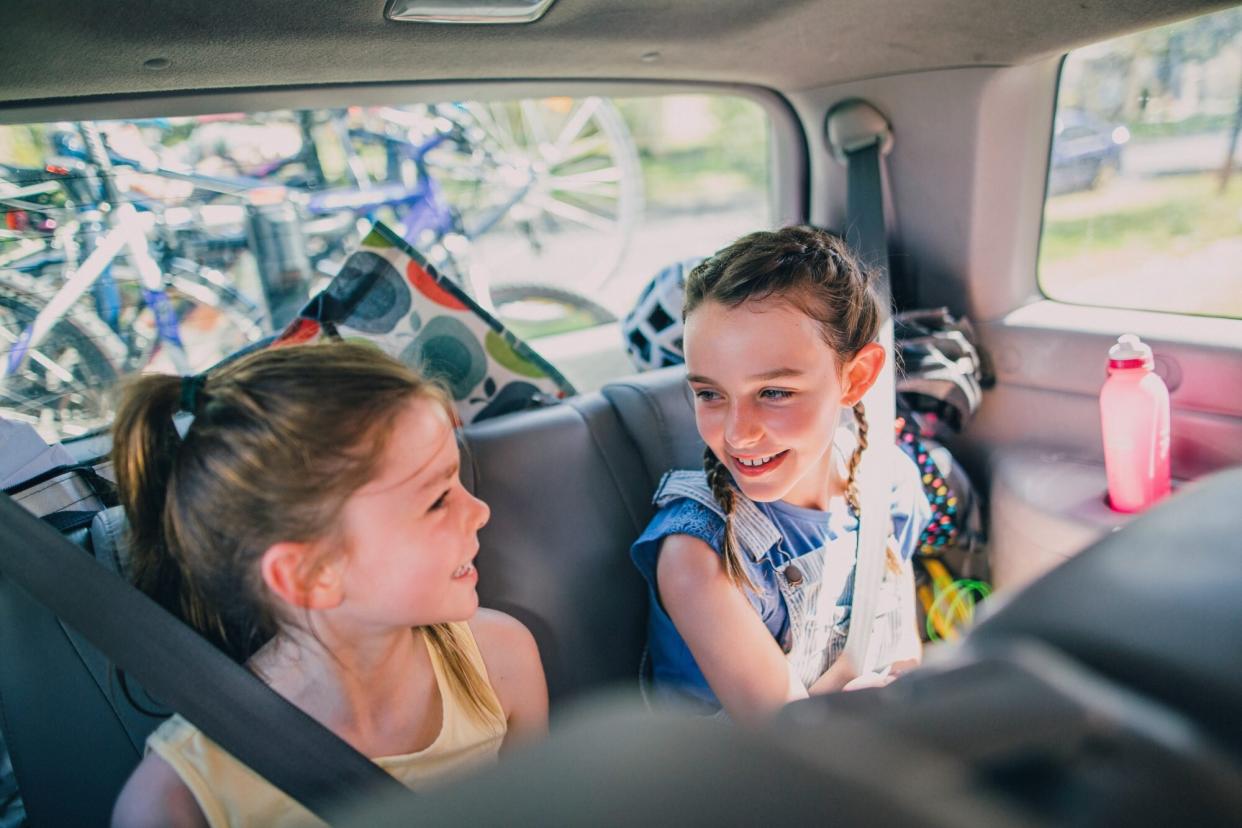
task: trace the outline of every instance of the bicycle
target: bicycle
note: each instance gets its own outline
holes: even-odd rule
[[[359,237],[351,225],[330,222],[343,212],[358,218],[389,218],[407,240],[525,336],[616,321],[613,314],[584,294],[602,287],[619,269],[643,200],[637,153],[620,113],[606,99],[549,99],[493,104],[477,103],[298,112],[295,119],[301,145],[293,155],[249,166],[223,153],[223,165],[255,185],[278,182],[301,194],[305,233],[314,264],[331,275]],[[574,225],[582,253],[573,286],[494,278],[503,271],[546,272],[554,252],[543,244],[547,233]],[[329,173],[328,150],[336,155],[337,174]]]
[[[3,367],[1,405],[10,414],[75,434],[106,423],[110,415],[106,390],[121,374],[147,368],[156,349],[170,355],[171,369],[184,373],[190,365],[169,296],[193,296],[196,303],[221,310],[248,341],[277,328],[301,306],[312,273],[331,276],[358,241],[363,218],[395,217],[405,237],[501,315],[519,334],[528,337],[615,321],[612,313],[575,289],[545,283],[491,282],[488,274],[525,256],[537,273],[545,234],[568,222],[587,229],[590,265],[579,274],[581,287],[604,284],[618,267],[642,201],[637,156],[621,116],[605,99],[551,100],[299,113],[300,150],[257,169],[236,162],[229,174],[211,176],[158,163],[144,173],[193,185],[196,205],[222,193],[243,203],[229,206],[250,231],[212,235],[193,222],[173,223],[171,207],[157,198],[123,205],[113,181],[113,168],[136,170],[143,165],[111,150],[92,123],[59,139],[56,148],[84,165],[74,174],[35,169],[36,185],[78,189],[62,201],[67,221],[41,242],[38,253],[8,264],[25,272],[1,277],[8,355]],[[267,330],[255,325],[261,314],[221,273],[178,254],[187,249],[211,252],[221,267],[233,264],[244,251],[254,254],[268,307]],[[338,184],[314,130],[327,125],[335,138],[347,183]],[[50,272],[72,275],[54,292],[40,290]],[[0,202],[17,209],[35,207],[10,194]],[[94,312],[78,300],[89,288],[95,296]],[[271,288],[282,280],[296,288],[282,293]],[[127,302],[116,286],[133,287]],[[155,262],[165,282],[157,284]],[[251,197],[265,192],[264,204]]]
[[[122,374],[150,368],[156,355],[167,355],[165,369],[187,374],[263,334],[258,307],[234,288],[223,274],[176,256],[171,248],[150,239],[158,218],[154,212],[141,213],[133,200],[124,200],[114,178],[115,172],[95,124],[78,125],[89,162],[75,169],[49,162],[42,171],[6,167],[5,173],[22,181],[0,188],[0,201],[14,216],[35,208],[41,211],[58,209],[45,198],[55,185],[67,194],[60,208],[66,220],[28,239],[40,249],[8,260],[0,275],[0,335],[6,347],[0,365],[0,404],[6,416],[35,424],[48,437],[73,436],[106,425],[112,417],[110,390]],[[216,354],[193,359],[183,339],[183,321],[201,310],[230,326],[235,335]],[[63,283],[50,288],[47,283],[57,275],[64,275]],[[93,308],[82,300],[88,290],[93,292]]]

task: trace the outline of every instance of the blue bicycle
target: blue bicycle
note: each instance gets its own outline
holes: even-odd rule
[[[340,219],[386,220],[443,271],[457,278],[470,293],[518,326],[560,314],[563,325],[565,313],[585,316],[586,325],[614,320],[613,314],[588,298],[618,272],[642,207],[641,171],[633,141],[619,112],[604,98],[553,98],[502,103],[461,103],[404,108],[384,107],[299,112],[294,114],[300,148],[292,155],[249,166],[225,155],[227,167],[250,187],[282,183],[300,196],[306,247],[315,268],[330,275],[359,238],[357,225]],[[552,271],[573,272],[572,282],[534,281]],[[559,237],[556,246],[545,243],[553,233]]]
[[[55,154],[41,170],[0,169],[0,206],[26,223],[20,244],[6,254],[0,232],[0,338],[6,350],[0,363],[0,414],[34,422],[51,438],[81,433],[109,422],[111,390],[121,375],[143,370],[196,371],[234,349],[284,326],[321,281],[332,277],[374,219],[383,219],[519,333],[527,337],[613,321],[614,315],[588,297],[617,271],[642,205],[641,178],[636,151],[620,113],[603,98],[538,100],[274,113],[240,121],[224,118],[83,124],[52,136]],[[208,317],[211,349],[195,354],[184,334]],[[278,157],[255,160],[257,146],[268,147],[277,128],[293,149]],[[177,200],[135,187],[133,182],[174,182],[183,188]],[[534,281],[554,270],[573,273],[573,282]],[[140,133],[143,146],[120,145]]]

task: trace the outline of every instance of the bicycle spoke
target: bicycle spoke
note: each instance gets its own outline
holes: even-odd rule
[[[486,122],[482,124],[485,132],[499,143],[502,150],[507,153],[514,154],[520,154],[520,147],[514,135],[507,115],[502,104],[493,104],[489,106],[477,105],[479,112],[486,114]]]
[[[538,195],[531,198],[532,202],[548,213],[571,222],[602,232],[611,232],[614,227],[613,222],[616,216],[601,215],[579,206],[576,206],[549,196]]]
[[[528,99],[520,101],[521,119],[524,133],[528,141],[527,146],[537,151],[542,158],[548,159],[549,141],[545,122],[538,109],[538,102]]]
[[[563,168],[575,169],[590,164],[612,164],[608,152],[608,138],[599,134],[578,139],[571,147],[571,151],[566,153],[562,159],[551,165],[551,171],[554,173]]]
[[[587,125],[600,106],[602,100],[598,98],[587,98],[572,115],[558,136],[554,147],[557,160],[565,158],[571,145]]]
[[[554,176],[550,179],[553,183],[553,187],[560,189],[588,189],[603,184],[619,184],[623,176],[622,172],[618,167],[612,166],[584,172]]]
[[[62,382],[70,383],[74,380],[72,374],[63,368],[54,361],[43,355],[42,351],[36,348],[28,351],[26,358],[36,363],[49,372],[57,376]],[[10,334],[8,330],[0,327],[0,332],[10,344],[15,344],[19,338]],[[16,350],[11,348],[3,352],[4,363],[7,364],[9,356]]]

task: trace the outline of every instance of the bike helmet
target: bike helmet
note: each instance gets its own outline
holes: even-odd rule
[[[975,343],[973,329],[967,320],[954,318],[946,308],[903,312],[895,316],[895,342],[899,355],[896,389],[916,417],[931,420],[927,429],[934,432],[937,419],[958,432],[978,407],[982,398],[982,389],[991,382]]]
[[[628,355],[640,371],[651,370],[684,362],[682,339],[683,326],[682,313],[686,276],[704,257],[696,257],[680,261],[661,270],[642,292],[635,306],[620,324]]]

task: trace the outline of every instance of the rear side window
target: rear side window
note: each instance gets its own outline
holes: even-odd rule
[[[1060,79],[1039,259],[1039,284],[1051,299],[1080,304],[1242,318],[1242,8],[1236,8],[1075,50],[1065,58]]]
[[[557,96],[522,100],[460,100],[380,106],[223,113],[189,117],[0,126],[0,417],[32,423],[49,441],[82,435],[109,423],[122,377],[139,372],[194,373],[286,326],[310,296],[327,284],[375,220],[384,221],[536,347],[540,338],[598,326],[593,347],[610,349],[613,367],[625,365],[621,336],[602,330],[626,313],[650,277],[675,260],[708,254],[735,237],[773,222],[770,118],[761,104],[733,95],[697,94],[618,98]],[[579,388],[591,388],[608,377],[575,376]]]

